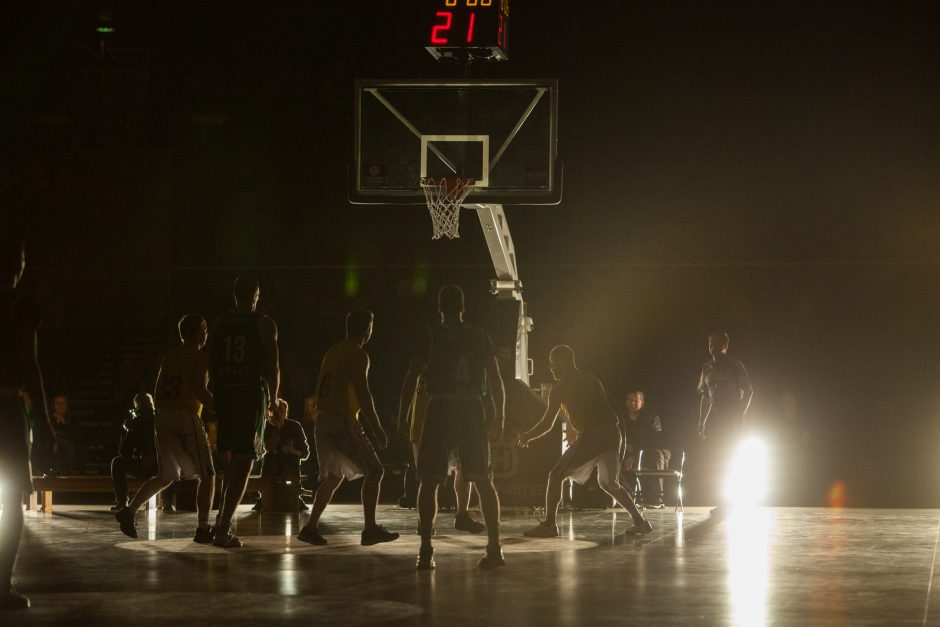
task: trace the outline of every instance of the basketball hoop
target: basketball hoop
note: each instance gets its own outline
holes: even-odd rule
[[[475,182],[474,178],[448,177],[433,178],[429,177],[422,177],[421,184],[432,219],[433,231],[432,239],[438,239],[442,237],[453,239],[459,237],[459,214],[461,205],[474,186]]]

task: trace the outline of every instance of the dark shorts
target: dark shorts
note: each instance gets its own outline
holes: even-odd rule
[[[233,456],[248,457],[255,460],[260,459],[264,452],[264,431],[267,417],[268,397],[266,390],[261,386],[218,387],[214,394],[218,424],[217,440],[219,453],[224,454],[230,452]]]
[[[16,490],[23,492],[32,492],[29,438],[29,424],[20,398],[11,396],[0,396],[0,475],[7,489]]]
[[[429,402],[418,448],[417,475],[419,479],[441,481],[447,478],[450,454],[455,453],[459,460],[464,478],[468,481],[489,481],[492,477],[490,462],[490,449],[486,434],[484,409],[480,399],[462,399],[432,397]]]

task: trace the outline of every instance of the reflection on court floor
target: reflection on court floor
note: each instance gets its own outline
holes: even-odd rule
[[[198,554],[227,556],[248,553],[354,554],[416,555],[419,547],[419,536],[404,536],[393,542],[367,547],[361,546],[359,534],[340,534],[328,536],[329,545],[315,546],[299,541],[296,537],[279,535],[242,536],[245,546],[238,549],[226,549],[194,543],[191,539],[180,538],[128,541],[115,544],[118,548],[136,551]],[[503,550],[507,557],[515,554],[549,552],[595,548],[599,545],[594,542],[564,538],[543,539],[520,537],[508,537],[503,540]],[[456,535],[452,536],[440,534],[433,538],[436,556],[481,554],[487,542],[485,534],[481,536]]]

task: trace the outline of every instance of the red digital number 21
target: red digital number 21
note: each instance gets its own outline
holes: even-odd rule
[[[435,16],[445,18],[444,23],[435,25],[432,29],[431,39],[431,43],[434,44],[444,45],[448,44],[448,39],[439,35],[440,31],[446,32],[451,28],[452,22],[452,12],[438,11]]]

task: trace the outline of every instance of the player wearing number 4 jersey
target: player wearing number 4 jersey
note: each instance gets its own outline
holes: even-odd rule
[[[228,461],[222,488],[222,499],[214,533],[213,545],[225,548],[242,547],[242,541],[232,532],[232,520],[237,507],[243,497],[254,462],[264,453],[264,429],[269,409],[276,412],[279,384],[277,326],[271,318],[256,312],[260,289],[258,281],[252,278],[241,277],[233,283],[234,311],[222,315],[214,322],[210,337],[210,380],[213,386],[218,422],[218,451]]]
[[[213,409],[214,399],[207,389],[208,371],[208,356],[200,351],[207,341],[206,321],[200,316],[190,314],[183,317],[178,325],[182,345],[169,351],[162,360],[155,390],[156,407],[155,428],[158,470],[158,475],[146,480],[129,505],[115,513],[122,532],[131,537],[137,538],[135,515],[141,505],[174,482],[183,479],[195,479],[197,483],[197,508],[198,526],[194,541],[204,543],[211,541],[208,519],[215,487],[214,472],[208,440],[201,418],[203,405]]]
[[[376,523],[375,516],[383,473],[383,467],[362,426],[362,419],[366,421],[379,447],[386,447],[389,439],[378,418],[368,383],[369,356],[363,348],[371,338],[373,323],[373,312],[361,308],[350,311],[346,318],[346,338],[329,349],[323,359],[317,385],[315,439],[320,472],[319,483],[312,507],[309,521],[297,536],[299,540],[320,546],[328,543],[318,531],[319,519],[342,481],[364,477],[361,495],[365,521],[360,544],[368,546],[397,539],[400,534],[391,532]]]
[[[457,452],[465,479],[476,484],[488,537],[486,553],[479,563],[480,568],[492,568],[505,565],[499,539],[499,499],[492,481],[488,436],[493,441],[501,439],[504,425],[504,391],[492,345],[485,332],[464,322],[464,293],[458,285],[444,285],[437,296],[441,323],[428,329],[426,339],[419,344],[412,356],[402,396],[412,395],[417,374],[423,372],[430,396],[417,454],[419,532],[421,543],[416,566],[419,570],[435,569],[431,539],[437,510],[437,490],[448,474],[448,457],[451,452]],[[487,421],[482,402],[485,386],[488,381],[496,408],[491,420]]]

